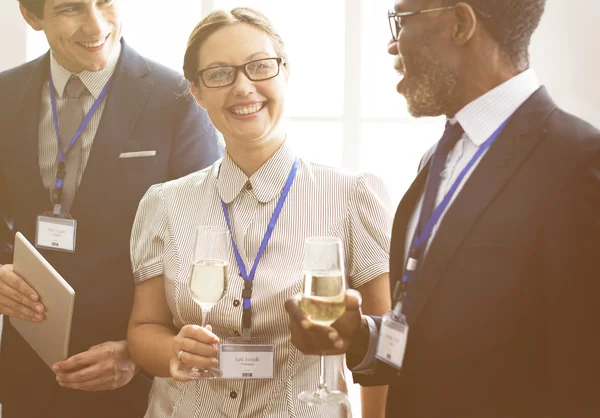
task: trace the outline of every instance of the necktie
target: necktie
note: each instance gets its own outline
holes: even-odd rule
[[[68,147],[84,118],[84,113],[81,98],[87,91],[85,86],[78,77],[71,77],[66,85],[64,95],[66,99],[66,103],[59,117],[59,134],[61,151],[65,157],[66,172],[63,186],[61,210],[61,214],[66,214],[70,209],[73,202],[77,186],[77,180],[81,162],[81,145],[82,141],[79,137],[69,150]]]
[[[424,192],[423,205],[421,210],[417,232],[418,235],[424,230],[425,226],[431,217],[434,210],[435,203],[441,181],[441,174],[445,166],[447,158],[449,153],[461,137],[464,131],[458,122],[452,125],[447,121],[444,133],[437,146],[434,153],[431,158],[431,164]]]

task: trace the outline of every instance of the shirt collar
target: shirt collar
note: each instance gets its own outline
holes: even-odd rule
[[[78,76],[82,82],[93,97],[97,99],[105,86],[114,73],[120,56],[121,48],[121,44],[118,42],[116,48],[108,64],[104,69],[95,72],[85,70],[79,73],[73,73],[62,66],[57,62],[53,52],[51,52],[50,64],[52,79],[58,98],[62,98],[67,83],[71,76]]]
[[[248,182],[251,186],[251,191],[261,203],[265,203],[270,201],[279,195],[283,188],[295,160],[295,155],[290,146],[285,142],[268,161],[263,164],[249,179],[226,152],[221,164],[218,181],[218,189],[221,199],[227,204],[231,203],[240,193]]]
[[[450,122],[454,123],[458,121],[467,136],[475,145],[479,146],[487,140],[540,86],[538,79],[533,69],[528,69],[505,82],[470,103],[458,112]]]

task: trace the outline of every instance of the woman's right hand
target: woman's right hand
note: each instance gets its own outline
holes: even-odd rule
[[[218,350],[216,345],[219,343],[219,339],[216,335],[212,333],[212,328],[209,324],[204,328],[197,325],[187,325],[182,327],[178,334],[173,341],[173,347],[170,362],[170,374],[173,379],[186,382],[192,380],[189,376],[183,374],[179,368],[180,363],[190,367],[195,367],[200,370],[218,367],[218,361],[216,357]]]

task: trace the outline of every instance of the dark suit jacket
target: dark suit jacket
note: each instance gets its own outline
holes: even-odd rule
[[[75,289],[76,299],[71,335],[70,355],[87,350],[94,345],[108,341],[125,340],[134,289],[129,253],[130,232],[139,201],[149,186],[185,175],[212,164],[222,154],[216,133],[205,112],[183,94],[186,85],[178,74],[139,55],[123,41],[121,54],[86,169],[71,210],[72,215],[78,222],[76,254],[42,251],[49,261]],[[0,250],[0,264],[11,263],[14,235],[18,230],[34,243],[36,216],[50,209],[49,193],[42,185],[38,160],[38,129],[42,86],[48,79],[49,58],[47,54],[34,61],[0,74]],[[131,383],[116,391],[92,393],[63,389],[56,385],[53,374],[5,319],[0,358],[0,397],[4,418],[47,417],[141,417],[146,409],[150,380],[139,373]],[[119,159],[119,153],[156,150],[156,157]]]
[[[404,364],[400,372],[379,362],[374,376],[354,375],[362,385],[390,384],[387,407],[388,417],[505,418],[577,418],[600,417],[599,319],[600,315],[600,132],[586,123],[560,110],[542,87],[528,99],[514,115],[496,142],[480,162],[446,214],[423,262],[418,280],[409,286],[404,311],[410,326]],[[391,278],[394,283],[403,274],[404,245],[408,220],[422,191],[427,172],[427,165],[418,176],[398,207],[393,230],[391,252]]]

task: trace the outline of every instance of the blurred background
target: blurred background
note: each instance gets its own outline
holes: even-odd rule
[[[283,0],[122,0],[125,16],[124,37],[142,55],[180,71],[188,36],[201,18],[211,10],[247,6],[257,8],[272,20],[286,43],[292,70],[288,103],[293,145],[299,154],[313,161],[350,170],[369,171],[381,177],[387,185],[393,204],[397,204],[414,177],[421,156],[441,135],[445,120],[438,118],[414,119],[408,115],[404,101],[394,90],[399,77],[392,68],[393,58],[387,54],[387,45],[390,35],[386,13],[393,5],[393,0],[307,0],[294,2]],[[564,109],[600,127],[600,84],[597,79],[600,60],[597,51],[600,35],[595,29],[600,13],[600,3],[587,0],[548,0],[547,10],[540,27],[534,36],[531,52],[531,63],[542,83],[546,85],[556,102]],[[44,53],[48,47],[44,36],[29,29],[21,18],[16,0],[1,0],[0,5],[0,71],[19,65]],[[354,386],[351,390],[354,417],[360,417],[358,389]]]
[[[399,78],[392,67],[393,60],[387,53],[387,43],[390,37],[386,13],[393,5],[393,0],[305,0],[301,2],[273,0],[122,0],[125,15],[124,36],[136,50],[148,57],[180,71],[187,39],[193,28],[205,14],[215,9],[230,9],[237,6],[250,6],[261,10],[273,21],[286,42],[292,70],[288,110],[293,134],[292,142],[299,153],[313,161],[348,169],[374,172],[385,180],[395,205],[412,181],[421,156],[441,135],[444,121],[437,118],[414,119],[408,116],[403,98],[396,93],[395,86]],[[548,0],[547,11],[534,38],[532,48],[532,66],[555,99],[564,109],[600,126],[600,84],[596,81],[600,58],[595,51],[600,37],[594,26],[600,16],[600,3],[583,0]],[[0,45],[3,55],[0,59],[0,71],[37,57],[47,50],[46,37],[27,28],[19,13],[16,0],[3,0],[0,4]]]

